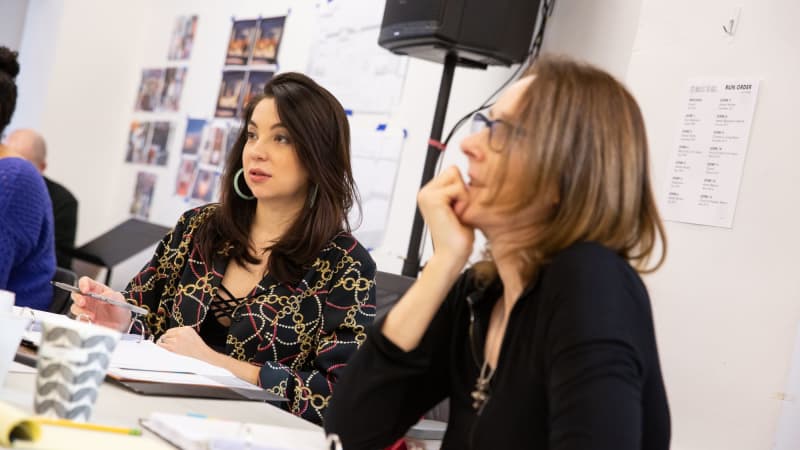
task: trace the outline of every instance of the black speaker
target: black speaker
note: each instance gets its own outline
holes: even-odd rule
[[[387,0],[378,43],[392,52],[442,63],[447,52],[456,52],[460,65],[482,67],[488,65],[511,65],[525,60],[532,39],[541,0]]]

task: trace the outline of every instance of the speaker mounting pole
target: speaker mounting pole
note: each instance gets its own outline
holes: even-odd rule
[[[420,187],[424,186],[433,178],[437,162],[443,150],[432,144],[440,142],[445,120],[455,68],[459,59],[456,52],[451,51],[446,54],[443,69],[435,112]],[[423,221],[418,205],[415,212],[409,244],[402,272],[404,276],[416,277],[420,269],[420,250],[423,228]]]

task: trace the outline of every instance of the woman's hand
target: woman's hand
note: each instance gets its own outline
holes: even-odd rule
[[[459,171],[455,166],[451,166],[433,179],[421,189],[417,197],[421,213],[429,229],[434,247],[434,254],[439,254],[459,265],[459,271],[467,261],[472,251],[474,240],[474,229],[462,223],[459,218],[460,214],[465,210],[469,199],[467,188]]]
[[[193,327],[183,326],[168,329],[157,341],[158,345],[165,349],[175,353],[205,361],[214,364],[212,358],[216,352],[207,345],[198,334]]]
[[[131,312],[123,308],[75,293],[71,293],[71,297],[73,301],[70,311],[75,317],[84,316],[88,318],[92,323],[114,329],[120,331],[127,331],[131,320]],[[119,292],[113,290],[103,284],[86,277],[81,277],[78,282],[78,286],[81,291],[87,293],[94,293],[113,298],[122,302],[125,302],[123,295]]]

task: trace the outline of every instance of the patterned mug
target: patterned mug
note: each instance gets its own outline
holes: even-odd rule
[[[113,352],[122,334],[112,329],[70,319],[63,316],[42,321],[42,337],[38,353],[36,388],[34,402],[34,409],[36,414],[79,421],[88,421],[98,394],[99,385],[103,382]]]

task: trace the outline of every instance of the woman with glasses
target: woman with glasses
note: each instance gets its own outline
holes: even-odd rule
[[[79,283],[81,290],[126,300],[146,309],[141,332],[155,337],[162,348],[223,367],[242,379],[289,399],[282,405],[303,418],[320,424],[331,394],[348,359],[365,340],[365,327],[373,321],[375,309],[375,262],[350,233],[346,214],[357,198],[350,163],[349,125],[342,106],[329,92],[304,75],[286,72],[273,78],[245,109],[241,131],[226,160],[220,202],[186,211],[174,228],[160,243],[153,258],[120,294],[84,276]],[[72,315],[85,315],[95,323],[126,331],[133,318],[128,310],[73,293]]]
[[[412,287],[383,320],[376,323],[366,343],[350,363],[327,412],[325,430],[338,435],[347,450],[382,448],[399,438],[431,407],[449,397],[451,411],[442,449],[668,449],[670,437],[670,419],[657,350],[649,297],[637,271],[654,271],[664,259],[665,238],[650,186],[645,128],[638,105],[623,86],[603,71],[567,60],[542,57],[487,112],[474,116],[474,132],[461,144],[470,164],[468,174],[450,167],[419,191],[418,202],[434,242],[434,253]],[[483,231],[488,241],[485,259],[461,273],[472,251],[474,230]]]

